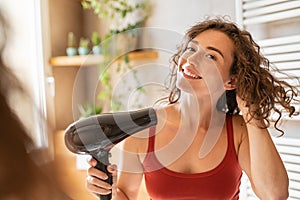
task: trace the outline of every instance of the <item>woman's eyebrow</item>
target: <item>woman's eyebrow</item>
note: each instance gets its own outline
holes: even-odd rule
[[[224,58],[224,56],[222,52],[220,52],[222,51],[214,47],[210,46],[207,46],[209,47],[205,47],[207,48],[205,49],[212,50],[218,53]],[[190,43],[193,43],[197,45],[199,45],[198,41],[194,40],[190,40],[189,44]]]
[[[194,40],[190,40],[188,43],[193,43],[199,45],[198,41]]]
[[[218,53],[224,58],[224,56],[222,52],[218,49],[214,47],[210,46],[208,46],[207,49],[212,50]]]

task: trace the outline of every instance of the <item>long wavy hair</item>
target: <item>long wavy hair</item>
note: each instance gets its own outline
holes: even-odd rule
[[[239,114],[239,109],[236,99],[236,95],[246,102],[246,106],[248,106],[250,111],[249,116],[250,115],[249,121],[254,118],[258,120],[265,120],[265,126],[259,128],[268,128],[270,125],[270,117],[274,112],[278,114],[274,127],[283,134],[283,131],[277,127],[278,123],[282,116],[282,113],[285,109],[289,114],[289,116],[296,114],[294,106],[291,105],[291,101],[296,97],[299,92],[297,88],[284,81],[280,80],[271,74],[270,68],[276,69],[270,63],[268,59],[261,54],[259,45],[254,41],[250,33],[246,30],[242,30],[235,24],[223,18],[217,18],[215,19],[208,19],[191,27],[186,33],[181,44],[178,46],[178,50],[171,58],[171,70],[169,82],[169,90],[171,91],[168,98],[170,104],[175,103],[180,99],[180,90],[176,86],[176,75],[178,68],[178,61],[180,57],[186,49],[189,42],[199,34],[204,31],[213,29],[224,33],[231,39],[235,47],[234,55],[234,59],[229,73],[235,77],[240,77],[236,84],[236,89],[225,91],[224,94],[220,97],[217,106],[217,110],[226,112],[228,114]],[[279,108],[279,104],[283,110]]]

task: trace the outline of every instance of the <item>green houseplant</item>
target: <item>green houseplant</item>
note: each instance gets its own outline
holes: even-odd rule
[[[98,16],[99,19],[107,21],[109,26],[109,32],[106,34],[104,39],[114,37],[115,43],[118,44],[118,50],[123,52],[126,51],[130,51],[136,47],[138,39],[138,32],[136,28],[142,27],[149,14],[150,9],[150,5],[148,0],[93,0],[81,0],[82,8],[92,10],[94,14]]]
[[[149,5],[147,0],[134,0],[130,1],[126,0],[82,0],[81,3],[84,9],[91,9],[100,19],[109,20],[110,22],[110,27],[111,33],[121,32],[141,26],[146,19],[148,15],[149,11]]]
[[[99,106],[96,106],[88,102],[83,105],[80,105],[79,108],[80,116],[83,118],[87,117],[92,115],[99,114],[101,113],[103,108]]]
[[[90,49],[89,48],[89,39],[82,37],[80,39],[78,50],[78,54],[81,55],[85,55],[89,54]]]
[[[102,102],[110,101],[110,107],[111,111],[118,111],[124,109],[125,105],[122,102],[123,94],[112,95],[113,84],[112,75],[120,75],[132,71],[135,75],[133,78],[138,86],[139,81],[134,69],[132,67],[128,55],[125,54],[132,50],[136,44],[137,40],[137,33],[134,29],[142,26],[148,16],[149,10],[149,5],[147,0],[134,0],[130,1],[126,0],[81,0],[82,8],[92,10],[94,14],[98,16],[99,19],[108,21],[109,27],[109,32],[105,34],[105,36],[101,43],[103,59],[99,66],[99,80],[101,88],[96,98]],[[112,61],[121,56],[123,57],[123,62],[112,65]],[[130,93],[132,89],[132,86],[128,86],[124,82],[124,90]],[[144,92],[143,88],[139,88],[138,91],[142,93]],[[99,102],[95,103],[99,105]]]
[[[101,54],[102,50],[101,45],[100,47],[101,39],[99,35],[95,30],[92,34],[91,39],[93,46],[92,45],[92,50],[93,54],[97,55],[100,54]]]
[[[66,52],[67,56],[73,56],[77,55],[76,40],[75,36],[73,32],[69,32],[68,35],[67,45]]]

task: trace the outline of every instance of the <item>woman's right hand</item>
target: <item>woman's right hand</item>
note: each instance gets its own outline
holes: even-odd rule
[[[95,168],[96,164],[97,166],[97,161],[93,158],[92,158],[88,160],[88,162],[91,167],[89,167],[87,171],[86,186],[87,190],[96,195],[106,195],[112,193],[112,196],[115,196],[116,194],[117,171],[117,169],[116,165],[108,165],[107,170],[112,174],[113,180],[113,184],[111,185],[105,181],[108,177],[105,173]]]

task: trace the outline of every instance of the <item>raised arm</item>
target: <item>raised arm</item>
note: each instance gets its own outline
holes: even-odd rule
[[[248,108],[242,106],[243,118],[239,118],[240,121],[237,126],[240,126],[241,134],[243,135],[239,150],[238,157],[240,164],[242,168],[246,173],[250,180],[253,189],[256,195],[261,199],[277,199],[279,200],[288,198],[288,184],[289,182],[286,170],[278,152],[269,133],[267,129],[260,129],[262,121],[258,121],[254,119],[245,124],[244,120],[248,120],[247,116]]]

